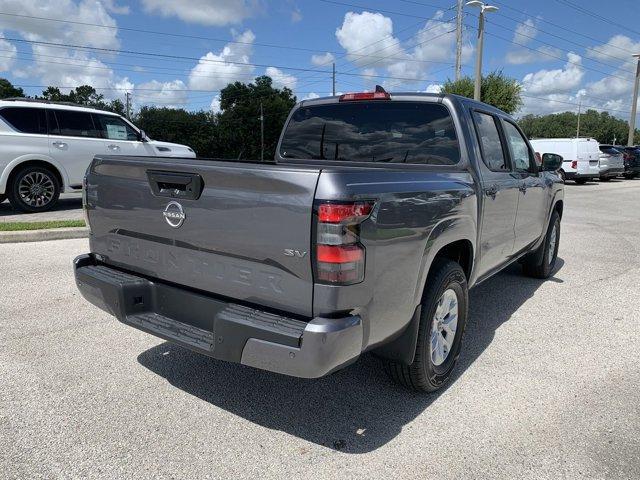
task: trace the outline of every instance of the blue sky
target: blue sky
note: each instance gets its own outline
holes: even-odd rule
[[[123,98],[125,90],[132,93],[135,105],[151,104],[200,109],[217,108],[216,95],[230,81],[250,81],[254,76],[269,73],[277,84],[290,86],[299,98],[328,95],[331,90],[331,62],[336,62],[338,92],[365,90],[378,83],[393,91],[437,91],[441,82],[454,75],[455,15],[454,3],[443,0],[191,0],[144,0],[128,3],[118,0],[0,0],[0,74],[32,94],[40,93],[43,85],[56,85],[64,90],[87,82],[110,98]],[[630,53],[640,51],[640,10],[633,0],[614,0],[602,11],[603,2],[589,0],[501,1],[493,3],[501,9],[487,17],[483,71],[499,69],[523,83],[526,104],[520,114],[575,110],[578,103],[606,110],[619,117],[629,117],[634,63]],[[464,20],[463,73],[473,74],[477,9],[466,8]]]

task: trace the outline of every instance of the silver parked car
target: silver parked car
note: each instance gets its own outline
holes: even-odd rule
[[[622,175],[624,172],[624,163],[623,152],[614,146],[602,144],[598,146],[600,150],[599,161],[599,177],[601,181],[608,181],[612,178]]]

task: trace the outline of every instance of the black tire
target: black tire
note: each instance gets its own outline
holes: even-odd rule
[[[9,184],[8,195],[9,200],[14,209],[25,212],[30,213],[44,212],[52,208],[57,203],[60,193],[60,183],[56,174],[49,168],[42,166],[28,166],[12,174]],[[24,189],[29,179],[36,179],[36,181],[42,188],[42,195],[24,196]]]
[[[559,170],[558,172],[563,183],[566,183],[566,175],[564,171],[563,170]]]
[[[579,178],[574,180],[576,184],[582,185],[587,183],[587,179],[583,178]]]
[[[417,391],[433,392],[441,388],[448,382],[458,360],[462,344],[468,311],[468,288],[466,276],[459,264],[444,258],[437,258],[433,264],[427,282],[423,299],[415,356],[412,364],[407,365],[391,360],[383,359],[385,370],[391,379],[409,389]],[[448,290],[455,292],[458,305],[458,317],[453,342],[444,361],[437,366],[432,360],[430,347],[432,327],[435,321],[435,315],[438,303],[443,295]]]
[[[607,182],[611,180],[611,177],[602,177],[601,176],[600,181],[605,182]]]
[[[555,267],[560,240],[561,224],[559,214],[555,210],[552,214],[549,225],[543,242],[538,249],[523,260],[522,264],[524,274],[536,278],[545,279],[550,277]],[[556,232],[555,241],[552,253],[550,243],[554,227]]]
[[[6,199],[8,197],[4,194],[0,194],[0,203],[3,203]]]

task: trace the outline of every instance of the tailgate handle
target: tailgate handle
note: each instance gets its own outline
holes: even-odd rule
[[[164,197],[186,199],[197,200],[200,196],[202,192],[204,184],[201,176],[197,174],[168,172],[148,170],[147,172],[148,180],[154,195]]]

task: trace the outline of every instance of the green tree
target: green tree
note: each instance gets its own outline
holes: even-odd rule
[[[580,136],[595,138],[598,142],[607,144],[615,142],[619,144],[626,144],[629,126],[627,121],[612,116],[608,113],[590,109],[580,115]],[[577,114],[573,112],[563,112],[559,113],[539,116],[533,115],[526,115],[519,120],[519,124],[527,136],[531,138],[558,138],[575,137],[577,132]],[[634,144],[640,143],[640,131],[636,129]]]
[[[194,149],[199,157],[220,157],[222,152],[218,145],[217,125],[215,115],[209,112],[190,112],[183,109],[167,108],[160,108],[152,106],[143,106],[133,119],[134,123],[150,137],[157,140],[185,144]]]
[[[261,104],[264,115],[264,159],[270,159],[274,157],[276,145],[282,128],[289,112],[296,102],[296,98],[289,88],[278,89],[273,87],[271,78],[267,76],[261,76],[256,78],[254,83],[245,84],[240,82],[231,83],[221,91],[220,100],[221,113],[217,115],[219,142],[222,147],[222,156],[230,158],[246,158],[259,159],[261,154],[261,123],[260,118]]]
[[[42,98],[52,101],[59,102],[69,102],[94,108],[111,111],[124,116],[125,110],[124,103],[119,99],[115,99],[109,101],[105,99],[103,94],[98,94],[94,87],[87,85],[82,85],[75,89],[71,89],[68,94],[63,94],[58,87],[48,86],[42,93]]]
[[[482,78],[481,83],[481,100],[486,103],[494,106],[510,114],[516,113],[523,104],[521,94],[522,87],[515,79],[505,76],[502,71],[495,71]],[[473,98],[474,90],[474,80],[470,77],[466,76],[457,81],[448,79],[444,84],[442,90],[443,93],[455,94],[471,98]]]
[[[14,87],[12,83],[6,79],[0,77],[0,99],[6,98],[17,97],[25,97],[24,92],[22,88]]]

